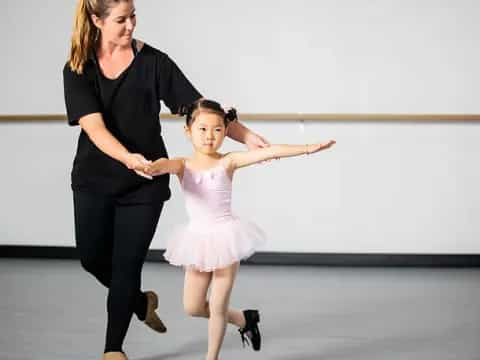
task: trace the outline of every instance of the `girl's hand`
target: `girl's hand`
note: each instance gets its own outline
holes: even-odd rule
[[[136,174],[147,179],[152,180],[153,178],[153,177],[146,173],[140,170],[134,170]]]
[[[308,154],[312,154],[320,151],[325,150],[329,148],[335,144],[336,142],[335,140],[331,140],[325,143],[309,144],[307,144],[306,147],[305,153]]]
[[[135,171],[136,174],[145,178],[152,180],[152,176],[144,172],[145,167],[151,163],[151,161],[147,160],[143,157],[143,155],[136,153],[126,153],[124,157],[123,162],[128,169]]]

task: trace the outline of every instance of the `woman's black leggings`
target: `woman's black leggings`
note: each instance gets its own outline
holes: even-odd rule
[[[122,351],[122,346],[133,312],[141,320],[145,319],[147,302],[145,294],[141,292],[141,271],[163,207],[163,202],[142,203],[124,202],[116,198],[103,196],[80,191],[74,191],[74,203],[76,243],[82,266],[99,280],[108,290],[107,306],[108,318],[106,337],[105,352],[114,351]]]

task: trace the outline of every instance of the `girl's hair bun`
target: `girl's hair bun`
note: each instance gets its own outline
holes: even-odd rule
[[[237,112],[235,108],[231,108],[226,112],[225,116],[225,120],[228,122],[233,122],[237,120],[238,119],[237,114]]]

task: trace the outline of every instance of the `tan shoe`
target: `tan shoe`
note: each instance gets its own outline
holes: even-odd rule
[[[128,360],[127,356],[124,353],[120,352],[108,352],[103,354],[102,360]]]
[[[164,333],[168,330],[155,311],[158,307],[158,296],[152,291],[146,291],[145,294],[147,298],[147,308],[146,315],[144,323],[152,329],[160,333]]]

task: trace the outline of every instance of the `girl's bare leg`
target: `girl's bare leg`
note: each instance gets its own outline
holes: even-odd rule
[[[212,272],[202,272],[190,269],[187,269],[185,273],[184,288],[184,297],[183,301],[184,305],[184,309],[187,314],[191,316],[209,318],[210,314],[209,302],[207,300],[207,293],[213,274]],[[242,312],[234,309],[229,309],[227,315],[228,323],[235,325],[240,328],[245,327],[245,319]],[[238,264],[234,266],[238,267]]]
[[[188,315],[196,317],[204,317],[208,318],[208,312],[207,293],[213,274],[210,272],[202,272],[191,269],[186,269],[185,273],[183,301],[184,309]]]
[[[212,280],[209,307],[210,314],[208,328],[208,345],[207,360],[218,360],[218,356],[224,337],[228,320],[228,311],[231,293],[238,268],[238,262],[226,268],[220,269],[214,271]]]

